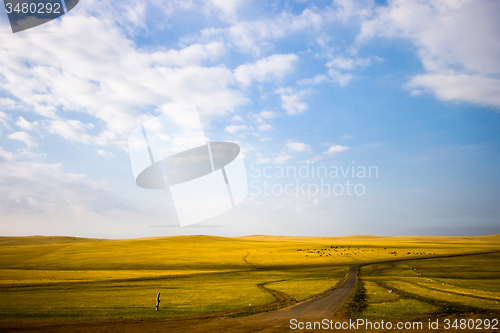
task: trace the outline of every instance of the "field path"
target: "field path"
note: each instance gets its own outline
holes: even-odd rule
[[[260,284],[258,286],[260,289],[270,293],[276,298],[278,302],[287,302],[292,300],[286,295],[280,292],[265,287],[265,285],[271,283],[276,282],[287,281],[285,280],[280,280],[278,281],[273,281]]]
[[[322,296],[286,308],[250,316],[237,318],[217,317],[209,314],[205,317],[157,320],[111,321],[81,322],[71,321],[25,323],[20,326],[7,327],[0,325],[0,331],[21,332],[70,332],[74,333],[83,332],[135,332],[139,333],[150,332],[187,333],[193,332],[197,333],[236,332],[240,333],[260,332],[267,333],[290,332],[290,319],[296,319],[300,321],[320,321],[324,319],[334,319],[335,314],[354,289],[356,283],[358,267],[362,266],[381,263],[416,260],[432,259],[493,253],[498,251],[445,255],[422,258],[406,258],[357,264],[350,267],[347,278],[340,287]],[[275,294],[268,289],[260,285],[265,290],[272,293],[280,300],[281,293]]]

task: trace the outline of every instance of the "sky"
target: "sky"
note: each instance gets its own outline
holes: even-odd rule
[[[0,235],[65,235],[102,238],[123,238],[198,234],[232,236],[260,234],[308,236],[373,235],[479,235],[500,233],[500,59],[500,2],[496,0],[394,0],[390,1],[306,0],[273,1],[237,0],[143,0],[82,0],[72,11],[58,19],[23,32],[12,34],[6,12],[0,7]],[[245,200],[233,209],[195,225],[180,228],[171,194],[166,190],[148,190],[136,186],[128,150],[128,135],[136,128],[150,119],[189,105],[196,105],[205,135],[212,141],[226,141],[238,144],[245,162],[249,193]]]

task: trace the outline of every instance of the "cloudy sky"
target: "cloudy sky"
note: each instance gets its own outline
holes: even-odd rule
[[[312,0],[266,1],[245,0],[143,0],[81,0],[77,7],[61,18],[26,31],[12,34],[5,10],[0,9],[0,235],[62,235],[115,238],[186,234],[207,234],[231,236],[251,234],[302,235],[337,235],[360,234],[391,235],[471,235],[500,233],[500,48],[500,2],[496,0],[402,0],[384,1]],[[194,226],[179,229],[174,205],[168,191],[142,189],[135,185],[127,145],[129,132],[147,120],[192,103],[197,106],[206,136],[212,140],[237,142],[241,146],[247,169],[249,196],[232,210]],[[281,174],[280,170],[300,170],[310,170],[300,176]],[[310,173],[320,166],[329,171],[326,177]]]

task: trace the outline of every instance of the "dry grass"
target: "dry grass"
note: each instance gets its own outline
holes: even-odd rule
[[[335,286],[345,275],[349,266],[355,263],[406,258],[421,258],[434,255],[500,250],[500,236],[480,237],[383,237],[363,236],[341,237],[281,237],[259,236],[232,238],[205,236],[181,236],[157,238],[122,240],[85,239],[66,237],[0,237],[0,319],[40,318],[65,319],[115,319],[181,317],[262,306],[276,301],[272,295],[257,287],[264,282],[268,288],[284,293],[293,299],[305,299]],[[399,275],[380,267],[372,269],[370,274],[377,274],[388,281]],[[154,299],[157,292],[162,292],[161,312],[154,311]],[[399,304],[411,307],[407,301]],[[396,281],[407,283],[403,278]],[[455,277],[447,275],[440,278]]]

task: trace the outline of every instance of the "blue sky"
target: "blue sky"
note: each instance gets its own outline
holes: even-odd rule
[[[5,11],[0,14],[0,229],[2,235],[64,235],[117,238],[186,234],[208,234],[232,236],[251,234],[299,235],[471,235],[500,233],[500,178],[497,171],[500,160],[500,3],[496,1],[439,0],[349,1],[242,1],[238,0],[162,1],[107,1],[81,0],[78,6],[58,20],[12,35]],[[190,228],[178,228],[174,207],[167,191],[145,190],[135,185],[127,149],[127,135],[144,121],[192,103],[198,107],[206,135],[212,140],[236,142],[241,146],[247,169],[250,193],[245,201],[232,210]],[[378,177],[281,177],[275,175],[281,168],[298,169],[304,166],[348,169],[376,167]],[[279,193],[286,185],[299,183],[313,191],[322,181],[338,188],[336,193]],[[346,181],[358,186],[358,194],[348,195]],[[264,182],[276,189],[266,196]],[[262,173],[265,168],[275,176],[265,177]]]

